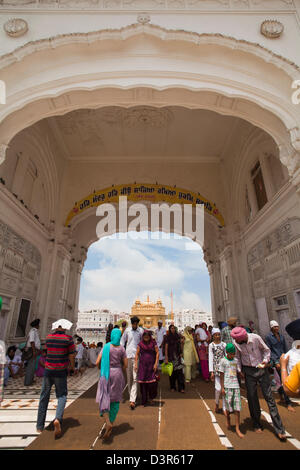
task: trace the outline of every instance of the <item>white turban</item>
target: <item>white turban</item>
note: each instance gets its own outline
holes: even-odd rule
[[[274,327],[278,327],[279,325],[275,320],[271,320],[273,321],[270,321],[270,325],[271,329]]]
[[[212,335],[212,336],[216,333],[220,333],[220,329],[218,328],[213,328],[211,333]]]

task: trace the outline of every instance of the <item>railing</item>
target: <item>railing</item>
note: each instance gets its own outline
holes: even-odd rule
[[[289,261],[289,265],[291,266],[300,262],[300,241],[298,241],[292,246],[287,249],[287,253]]]

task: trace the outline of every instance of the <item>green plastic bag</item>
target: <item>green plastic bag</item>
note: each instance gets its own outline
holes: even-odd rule
[[[162,366],[162,373],[167,375],[171,376],[173,372],[173,363],[169,362],[170,363],[163,363]]]

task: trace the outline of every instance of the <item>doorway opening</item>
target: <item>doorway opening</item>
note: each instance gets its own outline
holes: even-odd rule
[[[164,322],[167,327],[172,322],[182,331],[186,325],[193,327],[201,321],[212,324],[210,288],[210,280],[203,254],[202,248],[190,239],[179,235],[145,231],[139,232],[118,233],[101,239],[90,246],[82,275],[79,300],[78,329],[86,341],[95,340],[98,335],[105,336],[104,331],[110,323],[116,324],[121,321],[129,321],[131,310],[136,302],[152,305],[154,309],[162,307],[165,313]],[[142,327],[158,327],[151,321],[151,315],[156,315],[153,310],[150,316],[141,318]],[[162,309],[158,310],[162,315]]]

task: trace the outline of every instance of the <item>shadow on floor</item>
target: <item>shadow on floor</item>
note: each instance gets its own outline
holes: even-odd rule
[[[61,438],[69,429],[73,428],[78,427],[81,425],[80,421],[71,417],[66,417],[68,418],[64,418],[61,428],[62,429]],[[45,429],[45,431],[49,431],[53,432],[54,431],[54,427],[53,420]]]
[[[122,423],[113,427],[112,433],[109,438],[105,440],[103,438],[102,440],[102,444],[105,445],[110,445],[112,442],[113,444],[114,437],[115,437],[119,435],[124,434],[130,431],[136,429],[128,423]]]

